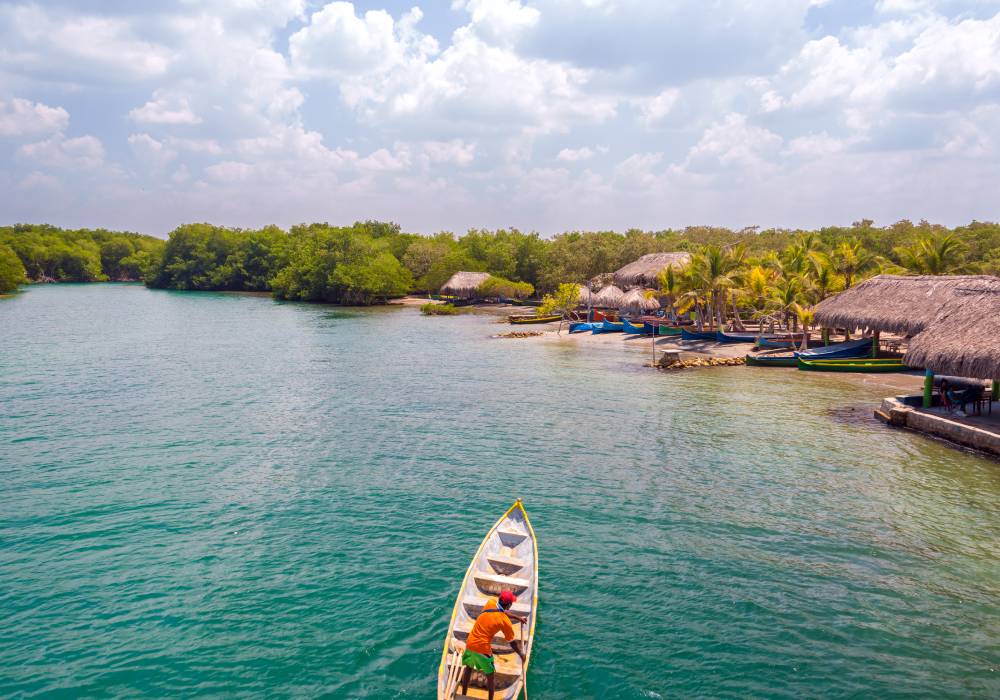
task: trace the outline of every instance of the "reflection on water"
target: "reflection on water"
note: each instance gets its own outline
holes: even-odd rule
[[[6,484],[0,510],[0,586],[7,634],[0,636],[0,694],[337,696],[425,697],[432,693],[441,643],[459,581],[484,531],[516,495],[524,498],[540,538],[541,611],[530,685],[538,697],[841,696],[995,697],[1000,693],[999,464],[878,423],[868,417],[885,389],[828,376],[747,367],[660,374],[643,367],[648,343],[559,343],[490,339],[497,329],[488,317],[423,318],[413,309],[344,310],[232,295],[151,292],[137,286],[39,286],[0,306],[0,467]]]

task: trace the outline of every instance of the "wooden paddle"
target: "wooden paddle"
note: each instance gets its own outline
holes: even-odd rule
[[[522,683],[524,698],[524,700],[528,700],[528,695],[526,681],[525,659],[522,659],[521,667]],[[527,654],[527,651],[524,640],[524,623],[523,621],[519,623],[521,646],[526,658]]]

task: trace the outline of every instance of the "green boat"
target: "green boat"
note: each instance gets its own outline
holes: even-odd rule
[[[797,361],[799,370],[807,371],[847,372],[866,373],[877,373],[900,372],[912,369],[904,364],[900,358],[865,359],[861,358],[855,359],[806,360],[799,357]]]
[[[660,336],[677,336],[681,335],[681,328],[676,326],[662,325],[662,324],[658,326],[657,333]]]
[[[797,367],[797,358],[793,355],[746,354],[745,359],[746,365],[751,366],[774,367]]]

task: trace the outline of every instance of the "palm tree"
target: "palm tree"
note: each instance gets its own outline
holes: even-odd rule
[[[697,288],[705,299],[712,319],[721,327],[726,323],[726,291],[736,286],[737,274],[745,258],[745,246],[738,244],[728,248],[708,244],[694,254],[687,269],[691,288]]]
[[[676,315],[674,307],[681,292],[682,286],[681,276],[675,272],[675,268],[671,265],[665,270],[660,273],[658,277],[660,288],[660,294],[666,298],[667,302],[667,307],[676,321]]]
[[[771,308],[780,312],[785,319],[786,326],[792,326],[793,332],[797,331],[797,320],[794,316],[794,310],[804,300],[802,279],[798,276],[786,276],[779,279],[770,289],[770,304]]]
[[[896,251],[905,267],[912,272],[930,275],[941,275],[958,271],[962,263],[963,243],[952,233],[941,236],[925,236],[909,246],[898,247]]]
[[[815,303],[821,301],[827,297],[840,291],[845,288],[845,279],[838,274],[831,263],[828,262],[815,268],[814,274],[807,291]]]
[[[814,313],[812,309],[801,305],[796,304],[794,310],[797,320],[802,324],[803,332],[803,337],[801,347],[802,352],[808,350],[808,343],[811,325],[815,319]]]
[[[845,283],[845,289],[853,286],[856,276],[872,263],[872,256],[857,239],[845,240],[838,244],[833,253],[833,261],[836,272],[843,276]]]
[[[821,249],[822,243],[818,233],[806,233],[798,235],[794,242],[782,253],[781,260],[784,269],[794,274],[806,275],[825,262],[825,256]]]

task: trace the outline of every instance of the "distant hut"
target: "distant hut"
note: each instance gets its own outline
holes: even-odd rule
[[[952,298],[925,330],[912,339],[903,361],[910,366],[929,369],[936,373],[980,379],[1000,380],[1000,281],[997,277],[993,282],[980,282],[955,289]]]
[[[443,295],[453,296],[464,299],[472,299],[478,297],[478,288],[484,281],[490,277],[489,273],[483,272],[466,272],[462,271],[454,273],[449,279],[441,288],[440,293]]]
[[[588,286],[582,285],[578,285],[579,289],[579,305],[584,306],[589,306],[593,304],[595,295]]]
[[[598,293],[594,295],[593,306],[601,308],[618,309],[624,300],[624,293],[621,289],[614,285],[610,285],[601,289]]]
[[[671,267],[678,269],[683,268],[691,262],[691,253],[683,252],[668,252],[647,254],[617,270],[613,276],[614,284],[624,289],[636,287],[659,287],[659,276],[662,272]]]
[[[619,308],[623,311],[636,312],[646,312],[659,310],[660,304],[654,296],[647,296],[647,290],[637,288],[631,290],[624,294],[623,299]]]
[[[937,318],[939,313],[956,299],[956,293],[965,289],[990,288],[1000,284],[1000,278],[978,275],[920,276],[878,275],[821,302],[815,307],[815,321],[823,327],[876,332],[881,331],[913,336],[922,331]]]

